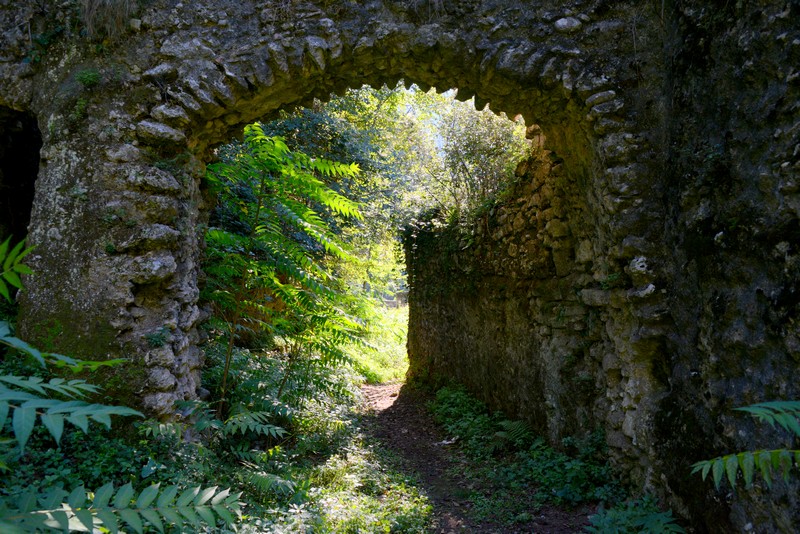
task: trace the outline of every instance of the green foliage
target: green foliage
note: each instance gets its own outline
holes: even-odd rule
[[[435,419],[440,422],[471,461],[461,469],[468,478],[475,512],[481,519],[506,523],[523,522],[530,519],[529,512],[549,503],[560,505],[575,505],[586,502],[617,502],[625,496],[604,459],[601,435],[593,435],[581,440],[564,439],[564,448],[573,451],[573,457],[555,450],[534,435],[524,422],[508,420],[499,413],[491,414],[483,404],[466,393],[463,389],[446,387],[438,391],[430,406]]]
[[[590,526],[586,527],[584,531],[596,534],[631,534],[670,533],[681,534],[686,533],[684,529],[675,523],[671,510],[663,512],[658,508],[655,500],[651,496],[647,496],[642,499],[621,503],[611,509],[606,509],[601,506],[595,515],[590,516]]]
[[[4,345],[28,357],[42,366],[51,365],[57,368],[67,369],[76,373],[87,370],[94,371],[101,367],[112,367],[123,363],[125,359],[115,359],[100,361],[83,360],[70,357],[55,353],[41,351],[13,335],[10,323],[4,321],[0,321],[0,345]]]
[[[317,489],[311,493],[326,505],[319,531],[335,533],[366,532],[380,533],[385,532],[423,533],[428,531],[432,508],[428,500],[413,485],[414,481],[392,469],[392,459],[367,448],[356,434],[352,441],[338,453],[313,471],[311,481]]]
[[[93,531],[99,527],[116,534],[121,522],[137,533],[143,532],[146,524],[163,533],[165,523],[180,528],[185,522],[198,527],[202,523],[216,525],[219,520],[230,525],[240,513],[239,493],[231,496],[229,490],[218,492],[216,487],[203,489],[199,487],[187,489],[178,496],[178,486],[170,486],[160,493],[158,484],[146,488],[137,494],[131,483],[125,484],[114,494],[113,484],[107,483],[94,493],[87,493],[81,484],[69,492],[57,485],[49,485],[42,491],[35,482],[23,487],[13,483],[25,474],[26,446],[37,428],[43,428],[60,445],[67,422],[88,434],[90,421],[95,421],[111,429],[111,416],[142,416],[139,412],[127,407],[91,403],[83,400],[101,389],[80,379],[70,380],[58,377],[48,379],[37,376],[33,372],[46,373],[48,364],[74,371],[93,370],[105,365],[117,365],[121,361],[91,362],[40,351],[12,334],[9,323],[0,322],[0,344],[29,358],[15,364],[30,376],[0,375],[0,436],[11,435],[0,439],[0,449],[5,455],[0,461],[0,469],[8,471],[8,451],[17,446],[20,452],[14,461],[13,477],[5,477],[0,485],[0,530],[9,533],[76,530]],[[5,272],[33,274],[20,260],[31,250],[23,251],[21,243],[9,252],[7,239],[0,248],[0,258]],[[62,468],[56,477],[45,481],[55,483],[58,477],[69,477],[70,469]],[[18,278],[11,277],[12,286],[21,287]],[[26,457],[42,457],[38,453]],[[10,301],[7,291],[3,296]]]
[[[162,328],[158,330],[145,335],[145,338],[149,346],[153,348],[158,348],[164,346],[168,339],[169,331],[166,327],[162,327]]]
[[[77,99],[68,117],[69,121],[74,124],[86,118],[87,114],[87,109],[90,101],[86,98],[82,97]],[[106,251],[108,252],[108,245],[106,245]]]
[[[89,393],[95,393],[99,388],[80,380],[67,381],[61,378],[54,378],[46,382],[37,377],[20,377],[12,375],[0,376],[0,430],[4,426],[7,418],[11,413],[12,433],[22,453],[37,421],[44,425],[56,441],[60,441],[64,428],[64,423],[69,422],[87,433],[90,419],[111,428],[111,415],[127,415],[142,416],[140,412],[126,407],[92,404],[77,399],[83,398]]]
[[[318,176],[347,177],[358,175],[358,166],[338,163],[291,151],[280,137],[268,137],[260,124],[246,127],[244,143],[209,168],[208,182],[219,196],[218,227],[212,227],[205,236],[208,247],[205,269],[209,276],[205,297],[215,304],[217,317],[222,320],[227,338],[226,364],[223,370],[220,409],[227,394],[226,384],[235,342],[242,332],[284,337],[292,344],[291,358],[327,365],[348,360],[342,346],[358,341],[361,324],[343,311],[347,296],[335,287],[336,280],[321,260],[327,255],[346,261],[352,257],[322,216],[323,211],[347,218],[361,218],[356,204],[328,187]]]
[[[375,306],[372,315],[367,318],[367,340],[368,346],[361,344],[355,344],[349,350],[355,369],[362,374],[368,383],[381,383],[404,380],[408,367],[408,359],[406,345],[408,318],[408,307],[404,305],[394,308],[388,308],[381,306]]]
[[[748,451],[726,455],[709,460],[700,461],[694,464],[692,473],[700,472],[704,481],[711,472],[715,487],[719,489],[726,478],[734,490],[740,470],[747,489],[752,487],[754,475],[759,474],[766,484],[771,487],[774,473],[778,474],[787,482],[793,469],[800,469],[800,450],[782,448],[780,449]],[[800,438],[800,401],[774,401],[751,405],[736,409],[748,413],[761,422],[765,422],[774,428],[778,426]]]
[[[90,89],[96,86],[100,83],[101,78],[100,73],[97,69],[91,68],[78,71],[75,75],[75,79],[86,89]]]
[[[32,247],[25,248],[25,240],[21,241],[9,250],[12,237],[8,237],[0,246],[0,267],[2,267],[2,271],[0,271],[0,296],[9,301],[11,300],[10,286],[19,290],[23,286],[19,275],[28,275],[32,274],[32,270],[26,265],[21,262],[33,249]]]
[[[139,534],[144,533],[146,524],[163,534],[166,524],[181,529],[185,523],[197,528],[203,523],[213,526],[220,520],[226,524],[233,524],[241,512],[240,494],[231,494],[229,490],[220,491],[215,487],[205,488],[195,487],[179,492],[178,486],[168,486],[162,490],[158,484],[150,486],[137,493],[129,482],[115,491],[113,484],[106,484],[95,492],[88,492],[81,486],[69,492],[57,487],[42,495],[32,490],[22,494],[15,502],[0,501],[0,527],[9,534],[17,533],[78,530],[92,532],[100,525],[112,533],[120,532],[120,522]]]

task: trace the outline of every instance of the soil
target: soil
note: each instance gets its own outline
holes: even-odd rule
[[[548,534],[581,532],[584,526],[588,524],[587,518],[594,510],[590,508],[567,510],[551,507],[542,508],[533,513],[531,522],[521,525],[500,525],[478,521],[470,515],[471,503],[468,498],[471,489],[467,480],[457,476],[457,466],[467,461],[434,421],[424,405],[431,398],[422,392],[400,384],[382,384],[378,385],[364,385],[362,389],[373,417],[367,426],[367,431],[388,449],[400,458],[403,467],[409,469],[418,479],[423,490],[429,497],[433,506],[433,532],[439,534],[462,533],[491,534],[520,534],[525,533]],[[492,488],[481,487],[482,492]]]

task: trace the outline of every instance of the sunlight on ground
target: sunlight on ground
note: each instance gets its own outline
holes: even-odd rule
[[[404,381],[408,366],[408,360],[406,344],[408,319],[408,306],[403,306],[396,308],[382,307],[370,321],[369,325],[371,332],[367,341],[371,347],[353,346],[351,354],[358,372],[364,375],[367,383],[372,384],[399,381]]]

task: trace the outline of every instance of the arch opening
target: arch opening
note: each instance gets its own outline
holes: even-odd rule
[[[34,199],[35,183],[39,169],[40,157],[39,152],[43,143],[36,118],[31,114],[0,107],[0,238],[4,239],[10,235],[14,241],[21,240],[26,235]]]

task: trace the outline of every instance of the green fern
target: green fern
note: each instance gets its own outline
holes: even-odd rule
[[[76,530],[94,532],[100,527],[111,533],[120,532],[120,523],[124,524],[134,532],[143,533],[147,525],[163,533],[167,524],[180,530],[185,523],[197,528],[204,524],[215,527],[219,520],[228,525],[233,524],[241,514],[240,492],[232,495],[228,489],[219,491],[216,487],[203,488],[199,487],[189,488],[179,493],[178,486],[168,486],[162,490],[158,484],[147,487],[137,494],[129,482],[115,492],[113,484],[107,484],[93,493],[79,487],[70,492],[56,488],[44,494],[37,494],[33,489],[21,495],[13,503],[8,498],[0,500],[0,528],[7,534],[57,531],[64,532]]]
[[[719,490],[725,478],[734,489],[740,471],[745,482],[746,488],[752,487],[754,475],[759,474],[766,484],[771,487],[775,473],[781,476],[784,481],[788,480],[793,469],[800,469],[800,450],[788,449],[772,449],[740,452],[697,462],[693,466],[692,473],[700,473],[704,481],[711,472],[715,487]],[[769,424],[774,427],[779,426],[800,438],[800,401],[773,401],[748,406],[736,409],[749,413],[758,420]]]
[[[281,427],[270,424],[269,422],[274,415],[270,412],[252,412],[243,410],[238,413],[233,414],[224,422],[223,433],[227,436],[233,436],[240,433],[243,434],[250,432],[266,437],[277,438],[281,438],[286,435],[286,431]]]
[[[498,423],[502,430],[495,432],[495,438],[512,444],[516,446],[533,441],[533,435],[529,427],[524,421],[518,420],[503,420]]]
[[[284,496],[290,496],[294,494],[298,485],[294,482],[263,470],[256,464],[245,462],[243,464],[248,470],[247,482],[257,490],[260,494],[276,494]]]
[[[774,427],[776,424],[788,431],[792,432],[795,436],[800,437],[800,401],[771,401],[738,408],[737,410],[749,413],[758,420],[769,424]]]
[[[164,533],[166,523],[180,529],[186,522],[196,527],[206,524],[213,528],[221,521],[231,525],[241,513],[240,494],[231,495],[229,490],[217,491],[216,487],[186,489],[179,496],[177,486],[170,486],[161,491],[159,485],[149,486],[137,495],[130,483],[121,487],[115,494],[113,484],[107,484],[94,493],[88,493],[82,486],[68,492],[60,488],[51,488],[40,494],[34,487],[18,496],[0,496],[0,530],[4,533],[89,531],[119,532],[121,522],[137,533],[143,533],[146,525]],[[37,422],[43,425],[58,444],[63,434],[66,422],[88,433],[90,420],[111,428],[111,416],[143,416],[139,412],[127,407],[89,403],[82,399],[99,392],[100,388],[79,379],[25,377],[8,374],[0,377],[0,434],[6,433],[6,423],[10,416],[12,437],[0,437],[0,445],[7,447],[18,445],[21,455]],[[122,360],[93,362],[41,351],[13,335],[9,323],[0,322],[0,344],[25,354],[43,366],[51,365],[78,371],[93,371],[102,366],[119,364]],[[0,295],[10,301],[10,294],[3,280],[20,289],[19,274],[32,274],[28,267],[19,263],[31,249],[22,250],[21,243],[8,252],[10,240],[6,240],[0,247],[0,265],[4,266],[0,278]],[[0,469],[8,469],[0,458]]]
[[[0,265],[2,269],[0,272],[0,294],[7,300],[11,300],[9,285],[21,290],[22,286],[20,275],[28,275],[32,274],[32,270],[26,265],[20,262],[34,249],[31,247],[25,249],[25,240],[21,241],[9,251],[11,240],[9,236],[0,246]]]
[[[83,398],[86,394],[98,392],[99,388],[82,380],[65,380],[61,378],[53,378],[48,383],[37,377],[20,377],[12,375],[0,376],[0,432],[4,427],[7,418],[11,414],[13,435],[22,453],[37,421],[44,425],[55,440],[59,442],[63,432],[65,421],[87,432],[90,420],[100,423],[111,428],[111,415],[130,415],[142,417],[141,413],[128,407],[93,404],[74,399]],[[56,394],[69,400],[61,400],[51,397]]]
[[[319,177],[354,177],[359,171],[357,166],[319,159],[289,149],[281,137],[268,137],[259,123],[245,127],[243,146],[235,155],[209,167],[208,181],[218,196],[230,228],[211,228],[206,234],[208,283],[204,296],[215,305],[217,313],[226,324],[227,345],[218,415],[222,418],[228,394],[228,376],[236,337],[247,333],[268,332],[273,335],[289,338],[298,346],[320,351],[329,362],[343,362],[347,357],[330,340],[358,337],[359,324],[343,316],[335,303],[344,298],[335,286],[337,282],[320,260],[320,251],[344,261],[354,261],[348,250],[332,229],[322,212],[332,213],[345,218],[361,219],[357,204],[328,187]],[[293,351],[292,358],[304,352]]]

